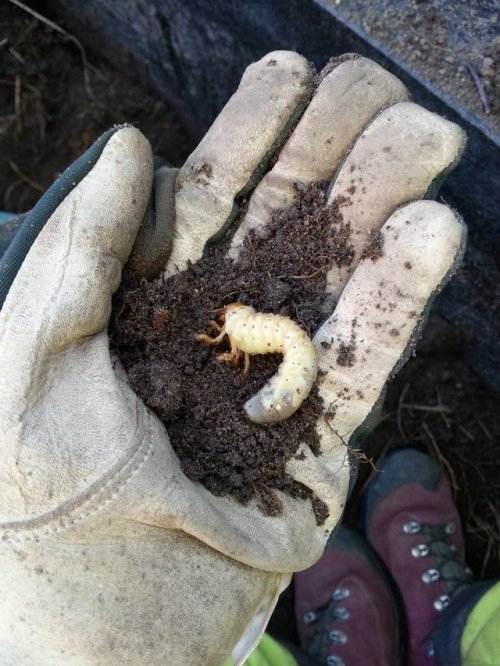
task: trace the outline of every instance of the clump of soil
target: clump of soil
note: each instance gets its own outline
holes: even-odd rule
[[[320,308],[326,284],[326,273],[333,264],[350,265],[353,256],[349,226],[342,222],[342,208],[351,202],[343,197],[327,207],[323,186],[315,184],[302,191],[297,190],[294,203],[288,210],[276,214],[266,230],[265,238],[250,234],[237,266],[226,257],[228,239],[205,258],[164,282],[160,280],[135,284],[125,270],[124,280],[115,300],[112,328],[112,338],[135,390],[166,424],[172,444],[185,474],[217,495],[228,494],[245,503],[255,496],[266,515],[278,515],[282,504],[274,491],[279,489],[295,497],[311,498],[318,525],[328,516],[326,506],[305,487],[292,479],[285,470],[285,464],[304,441],[319,455],[319,444],[314,427],[322,406],[314,388],[302,407],[290,418],[272,426],[255,424],[244,414],[243,405],[276,372],[280,359],[274,355],[252,357],[250,375],[245,381],[241,371],[217,360],[217,351],[196,339],[196,334],[207,329],[207,321],[215,317],[214,309],[236,301],[250,305],[260,312],[273,312],[295,320],[311,334],[323,318]]]

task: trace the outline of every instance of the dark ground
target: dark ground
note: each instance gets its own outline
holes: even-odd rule
[[[77,47],[45,25],[7,2],[0,4],[0,210],[23,212],[30,208],[61,171],[79,155],[104,131],[115,124],[126,122],[136,124],[147,135],[156,154],[166,155],[175,167],[182,163],[192,146],[180,123],[162,101],[152,98],[144,89],[104,67],[90,64],[84,67]],[[90,87],[84,85],[84,73],[88,75]]]
[[[91,96],[84,85],[82,60],[76,46],[7,2],[0,7],[0,209],[19,212],[29,209],[55,177],[103,131],[115,123],[134,122],[151,140],[154,150],[179,165],[193,146],[179,122],[163,103],[153,98],[138,85],[94,62],[86,68],[92,90]],[[415,354],[390,385],[381,420],[365,443],[366,453],[375,460],[389,449],[407,444],[428,452],[442,465],[449,477],[464,522],[468,562],[478,578],[500,576],[500,486],[498,461],[500,436],[498,397],[487,391],[477,376],[472,373],[462,360],[462,345],[469,335],[467,330],[454,329],[441,317],[433,315]],[[361,464],[358,482],[350,502],[348,518],[353,519],[360,491],[372,468]],[[284,595],[281,605],[289,613],[291,590]]]

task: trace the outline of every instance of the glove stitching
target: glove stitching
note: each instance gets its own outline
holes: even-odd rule
[[[146,412],[145,435],[141,444],[128,462],[98,490],[77,503],[77,505],[68,510],[64,517],[60,516],[56,519],[46,514],[33,519],[11,524],[3,524],[4,529],[9,525],[9,529],[2,532],[0,538],[2,542],[12,543],[39,542],[41,538],[50,536],[58,533],[88,519],[107,506],[121,491],[130,480],[140,469],[151,455],[153,448],[153,442],[151,422],[151,415]],[[89,507],[87,511],[77,515],[85,506]],[[41,526],[45,527],[44,531],[33,531]],[[142,453],[142,457],[137,461],[138,455]],[[18,534],[24,531],[29,532],[28,534]]]

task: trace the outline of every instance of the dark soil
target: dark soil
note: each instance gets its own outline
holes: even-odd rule
[[[315,330],[323,317],[320,307],[326,284],[326,273],[333,263],[349,266],[353,257],[349,227],[342,223],[342,208],[351,201],[342,197],[326,208],[324,188],[317,184],[297,193],[293,206],[285,212],[278,213],[265,231],[247,241],[236,268],[225,256],[230,236],[205,258],[164,282],[160,279],[135,285],[125,269],[124,279],[115,300],[112,339],[137,393],[164,421],[185,474],[217,495],[229,494],[245,503],[255,496],[266,515],[279,515],[282,505],[274,490],[279,489],[295,497],[311,498],[318,523],[322,524],[327,515],[326,506],[306,488],[292,479],[285,471],[286,463],[304,441],[315,453],[320,454],[315,425],[322,408],[315,390],[293,417],[272,426],[255,424],[247,418],[242,406],[275,372],[280,359],[273,356],[253,357],[249,378],[245,380],[240,371],[218,360],[214,349],[196,338],[196,333],[207,329],[207,320],[215,318],[214,310],[236,301],[250,305],[260,312],[271,312],[294,319],[310,333]],[[343,355],[338,362],[345,365]]]
[[[192,146],[174,115],[159,101],[131,81],[95,62],[88,67],[93,97],[84,89],[82,61],[74,45],[9,3],[1,3],[0,10],[0,188],[2,209],[22,212],[30,207],[55,177],[104,130],[114,123],[133,122],[150,138],[157,153],[180,165]],[[500,439],[499,402],[462,360],[462,345],[469,331],[453,329],[445,320],[434,314],[413,357],[389,386],[381,421],[364,444],[367,454],[377,460],[387,449],[409,444],[428,452],[443,466],[452,484],[464,524],[468,562],[478,578],[500,576],[500,494],[498,443]],[[468,98],[468,109],[474,103],[479,116],[482,110],[479,94],[451,41],[443,43],[449,53],[441,53],[431,39],[423,52],[414,40],[428,39],[417,21],[406,21],[402,8],[422,17],[434,3],[396,3],[403,24],[399,27],[375,6],[367,17],[374,37],[385,43],[392,39],[413,50],[415,59],[428,66],[432,82],[450,83],[450,89]],[[492,80],[485,88],[490,98],[491,111],[488,122],[498,118],[494,96],[499,71],[487,58],[496,58],[498,37],[489,46],[482,31],[468,30],[479,39],[481,47],[470,50],[470,58],[483,81]],[[213,369],[210,391],[221,383],[231,382],[240,392],[241,372],[214,360],[217,350],[201,347]],[[253,380],[259,389],[266,373],[273,372],[272,360],[264,357],[254,359],[247,389]],[[372,467],[362,464],[357,485],[351,497],[347,518],[353,523],[360,492]],[[215,292],[206,309],[215,307],[250,294],[250,287],[237,293]],[[268,285],[267,304],[277,312],[289,296],[276,290],[281,282]],[[469,3],[447,4],[449,20],[441,11],[433,22],[438,32],[453,24],[452,8],[466,9]],[[293,623],[291,608],[293,597],[291,587],[281,598],[289,624]],[[314,316],[303,302],[300,316],[306,326],[314,322]],[[205,323],[214,313],[204,312],[198,330],[206,330]],[[315,411],[313,395],[301,412]],[[464,59],[468,54],[470,38],[462,40]],[[164,314],[158,312],[156,323],[159,331]],[[294,298],[299,282],[293,282]],[[283,635],[291,638],[292,628]],[[448,77],[450,67],[456,74]],[[344,3],[346,9],[355,3]],[[213,381],[221,376],[224,382]]]

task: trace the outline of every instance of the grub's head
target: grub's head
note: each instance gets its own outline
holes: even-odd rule
[[[254,313],[254,309],[250,306],[245,305],[239,302],[234,302],[223,307],[224,315],[224,321],[227,321],[228,318],[236,318],[245,317],[249,315]]]
[[[247,311],[252,311],[252,313],[254,309],[239,302],[234,302],[215,310],[217,314],[216,318],[219,323],[224,324],[228,316],[231,317],[238,313],[241,313]]]

